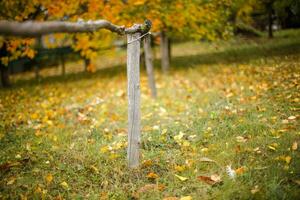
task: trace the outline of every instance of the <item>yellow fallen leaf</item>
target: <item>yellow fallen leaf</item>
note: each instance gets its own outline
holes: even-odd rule
[[[151,160],[145,160],[144,162],[143,160],[142,166],[145,167],[149,167],[153,165],[153,161]]]
[[[192,197],[190,196],[183,196],[185,197],[181,197],[180,200],[192,200]]]
[[[276,151],[276,148],[272,146],[269,145],[268,148],[272,150]]]
[[[178,198],[176,197],[167,197],[163,198],[163,200],[178,200]]]
[[[69,188],[69,184],[68,186],[67,182],[64,181],[60,183],[60,187],[61,185],[64,189],[68,189]]]
[[[295,141],[292,145],[292,150],[295,151],[298,149],[298,143]]]
[[[177,165],[173,168],[177,171],[180,172],[181,172],[185,170],[185,166]]]
[[[16,177],[13,177],[9,178],[9,179],[7,183],[7,185],[11,185],[15,183],[16,179]]]
[[[53,177],[52,174],[48,174],[45,178],[45,179],[47,183],[48,184],[49,184],[53,181]]]
[[[288,164],[290,164],[292,158],[290,156],[286,156],[285,158],[285,162]]]
[[[189,179],[186,177],[180,176],[176,174],[174,175],[181,181],[185,181]]]
[[[99,169],[93,165],[90,166],[90,167],[93,172],[97,174],[99,174]]]

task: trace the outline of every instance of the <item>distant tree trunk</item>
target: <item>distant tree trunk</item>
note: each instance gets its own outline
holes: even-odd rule
[[[35,59],[34,65],[35,77],[38,81],[40,78],[40,63]],[[36,38],[37,44],[36,42],[36,46],[37,50],[39,50],[43,48],[42,40],[42,36],[40,36]]]
[[[35,78],[38,80],[40,79],[39,67],[37,62],[35,62],[34,69],[35,74]]]
[[[10,86],[9,73],[8,66],[3,65],[0,61],[1,80],[2,86],[4,87],[8,87]]]
[[[0,66],[1,78],[1,82],[3,87],[8,87],[10,86],[9,73],[8,66],[5,66],[0,60]],[[5,41],[0,50],[0,58],[7,56],[8,56],[8,53],[6,49],[6,44]]]
[[[273,14],[272,3],[270,3],[267,5],[268,13],[268,36],[269,38],[273,38]]]
[[[88,67],[91,63],[91,60],[87,58],[84,58],[84,68],[85,66],[84,71],[87,72],[88,71]]]
[[[157,92],[156,89],[154,73],[153,66],[153,54],[151,46],[151,36],[146,36],[144,40],[144,50],[146,66],[147,73],[148,77],[148,81],[151,92],[151,96],[154,98],[158,97],[157,96]]]
[[[160,36],[161,38],[161,64],[163,72],[166,73],[169,71],[170,66],[169,49],[169,41],[167,36],[165,32],[163,31],[162,31]]]
[[[66,72],[65,65],[65,59],[63,55],[61,57],[61,65],[62,69],[61,72],[63,76],[64,76]]]

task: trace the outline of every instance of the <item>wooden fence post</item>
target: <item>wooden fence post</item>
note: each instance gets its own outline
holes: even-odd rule
[[[161,38],[161,62],[163,74],[164,73],[166,74],[169,70],[170,66],[169,49],[169,41],[167,36],[165,32],[163,31],[160,36]]]
[[[151,37],[150,35],[146,35],[144,41],[144,50],[146,65],[146,69],[148,77],[148,81],[151,92],[151,96],[154,98],[158,97],[157,96],[157,92],[155,82],[155,80],[153,68],[153,55],[151,47]]]
[[[139,166],[140,142],[140,40],[139,38],[141,34],[139,33],[127,34],[127,43],[128,41],[127,50],[127,69],[128,91],[128,151],[127,149],[128,163],[130,168],[136,168]]]

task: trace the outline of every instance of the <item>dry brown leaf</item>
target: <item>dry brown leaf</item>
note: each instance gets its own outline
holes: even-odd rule
[[[145,185],[138,190],[137,193],[138,194],[144,193],[152,190],[156,190],[163,191],[165,188],[166,187],[162,184],[157,185],[159,184],[147,184]]]
[[[208,176],[199,176],[197,177],[199,180],[204,182],[210,185],[214,185],[222,182],[221,177],[219,175],[215,174],[214,175]]]

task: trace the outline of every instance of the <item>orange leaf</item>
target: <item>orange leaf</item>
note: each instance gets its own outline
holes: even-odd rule
[[[150,172],[149,175],[148,173],[146,177],[150,179],[157,179],[159,177],[156,173]]]

